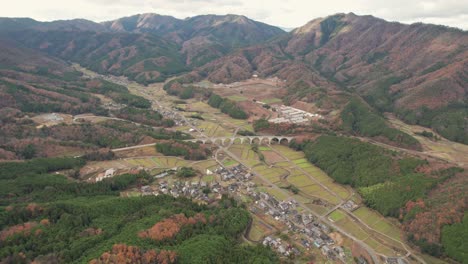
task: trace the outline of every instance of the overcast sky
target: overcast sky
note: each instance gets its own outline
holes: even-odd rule
[[[468,29],[468,0],[318,0],[0,0],[0,17],[29,17],[42,21],[48,21],[62,19],[83,18],[99,22],[140,13],[155,13],[183,18],[203,14],[240,14],[259,21],[278,26],[292,28],[300,26],[313,19],[341,12],[353,12],[359,15],[372,15],[392,21],[399,21],[404,23],[421,22],[439,24]]]

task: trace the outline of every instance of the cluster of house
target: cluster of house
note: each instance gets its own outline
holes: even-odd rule
[[[307,249],[309,249],[313,246],[317,248],[320,248],[324,256],[331,259],[344,258],[345,256],[343,248],[340,246],[335,245],[335,241],[328,235],[331,231],[328,226],[320,222],[311,214],[300,213],[296,210],[298,203],[293,199],[289,199],[284,201],[280,201],[268,194],[262,192],[252,198],[256,199],[254,206],[250,209],[258,214],[258,210],[262,210],[266,214],[271,215],[275,220],[280,221],[287,225],[290,231],[297,233],[303,234],[303,238],[300,243]]]
[[[313,118],[320,119],[324,118],[321,115],[304,111],[290,106],[280,105],[282,106],[277,107],[276,109],[279,114],[278,118],[270,119],[269,122],[274,123],[288,123],[299,124],[307,122]]]
[[[221,179],[224,181],[234,180],[241,181],[246,181],[251,180],[251,179],[253,175],[248,171],[246,167],[240,164],[231,168],[227,168],[221,167],[217,168],[214,172],[221,176]]]
[[[153,195],[166,194],[175,197],[181,197],[181,196],[190,198],[208,203],[221,199],[222,194],[229,194],[233,195],[238,194],[241,190],[245,190],[247,192],[252,192],[255,184],[249,180],[252,176],[243,165],[238,165],[231,168],[226,168],[220,167],[213,171],[207,169],[206,174],[210,175],[216,173],[220,176],[222,180],[227,182],[223,184],[216,182],[209,183],[202,181],[189,181],[183,182],[177,181],[171,184],[164,180],[159,182],[158,185],[152,186],[143,186],[140,190],[143,195]],[[169,175],[173,172],[177,170],[177,168],[173,168],[154,176],[157,179],[161,179]]]
[[[282,242],[281,238],[273,238],[269,236],[265,237],[262,243],[264,246],[268,246],[273,249],[277,251],[279,253],[285,256],[298,255],[300,255],[300,251],[296,248],[295,249],[292,245],[288,244]]]
[[[184,126],[186,123],[183,117],[175,110],[162,109],[158,109],[158,112],[163,116],[168,119],[172,119],[175,123],[176,126]]]
[[[224,187],[222,187],[219,183],[215,183],[209,184],[205,182],[201,181],[189,181],[183,182],[177,181],[170,185],[167,181],[161,181],[158,185],[154,186],[142,186],[141,191],[142,195],[158,195],[163,194],[170,195],[174,197],[187,197],[192,199],[209,203],[215,200],[221,199],[221,195],[224,191]]]

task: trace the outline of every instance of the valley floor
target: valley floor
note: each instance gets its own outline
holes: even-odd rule
[[[317,263],[326,263],[331,260],[346,263],[352,262],[353,256],[363,256],[375,263],[382,263],[391,258],[401,258],[410,263],[433,263],[429,258],[413,251],[405,242],[398,226],[395,222],[364,206],[360,197],[352,188],[338,184],[321,170],[307,161],[302,152],[295,151],[283,145],[262,145],[255,152],[250,145],[237,142],[230,142],[223,145],[213,144],[214,156],[206,161],[193,162],[174,157],[166,157],[156,152],[152,144],[119,149],[116,153],[121,159],[110,161],[90,163],[80,171],[85,178],[91,179],[108,168],[114,168],[123,171],[136,167],[144,168],[154,174],[162,173],[170,168],[186,166],[195,168],[204,174],[190,180],[196,186],[211,186],[210,195],[197,197],[203,202],[210,201],[216,197],[214,188],[226,189],[232,196],[246,203],[253,216],[253,222],[245,237],[247,241],[268,244],[278,238],[298,251],[299,259],[304,262],[314,258]],[[201,101],[190,99],[181,105],[176,98],[168,95],[164,92],[160,83],[145,87],[118,77],[112,77],[108,79],[127,86],[132,93],[145,97],[151,101],[154,109],[177,121],[178,125],[173,129],[189,133],[196,138],[225,137],[235,136],[239,130],[254,131],[249,121],[233,119]],[[445,146],[446,154],[436,154],[442,158],[453,158],[455,162],[466,165],[464,158],[451,157],[450,153],[457,151],[460,146],[451,145],[444,141],[438,143],[426,142],[424,138],[418,138],[426,148],[425,153],[430,155],[436,146]],[[179,182],[172,176],[162,178],[153,186],[149,186],[151,193],[161,193],[163,185],[175,186]],[[224,173],[236,171],[237,167],[254,176],[248,179],[228,178],[223,177]],[[148,194],[148,190],[134,189],[121,194],[125,196],[131,196]],[[394,118],[390,121],[401,129],[405,128],[413,134],[415,128],[405,125]],[[289,251],[284,253],[284,247],[274,246],[281,254],[293,254]],[[304,219],[308,217],[317,225],[310,225]],[[194,114],[200,115],[203,120],[191,118]],[[96,76],[94,72],[84,71],[84,73]],[[309,233],[311,229],[316,230],[317,234]],[[175,195],[183,195],[182,189]],[[286,211],[281,205],[289,207]],[[329,246],[324,242],[329,239]],[[336,248],[332,253],[327,251]],[[317,240],[319,245],[313,245]]]

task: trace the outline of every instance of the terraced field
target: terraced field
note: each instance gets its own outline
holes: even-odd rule
[[[352,213],[355,215],[365,223],[373,229],[401,242],[400,231],[396,226],[389,223],[381,216],[377,213],[366,207],[361,207]]]
[[[236,144],[237,145],[232,145],[229,149],[229,150],[250,167],[253,167],[261,163],[260,162],[260,161],[257,154],[251,149],[251,145],[243,144],[242,145]]]
[[[381,235],[374,233],[370,233],[371,231],[360,227],[359,224],[353,221],[349,216],[345,215],[341,219],[335,222],[335,223],[360,240],[364,241],[367,244],[377,252],[389,256],[396,255],[399,253],[390,247],[395,247],[404,253],[404,249],[402,249],[400,244],[393,241]],[[385,244],[381,243],[379,240],[385,241]]]
[[[281,168],[277,168],[273,167],[271,168],[264,165],[260,165],[255,167],[254,166],[253,170],[255,173],[260,174],[266,178],[273,183],[278,183],[281,181],[281,177],[284,177],[290,174],[287,170]]]
[[[198,127],[198,128],[202,129],[202,130],[207,136],[214,137],[223,137],[232,135],[232,132],[229,131],[225,129],[219,125],[212,122],[208,122],[204,121],[199,124]]]
[[[208,160],[204,161],[198,162],[193,163],[193,167],[199,170],[203,173],[205,173],[207,169],[214,170],[219,166],[217,162],[214,160]]]
[[[330,219],[335,222],[339,221],[345,217],[346,217],[345,213],[340,210],[336,210],[332,212],[329,216]]]

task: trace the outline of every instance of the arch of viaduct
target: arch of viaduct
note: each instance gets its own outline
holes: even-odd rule
[[[251,144],[255,143],[260,144],[269,144],[267,145],[273,144],[290,143],[293,137],[278,136],[236,136],[234,137],[218,137],[206,138],[185,140],[191,142],[196,142],[205,144],[210,143],[215,143],[224,145],[226,143],[230,143],[234,144],[238,143],[242,144],[246,143]]]

